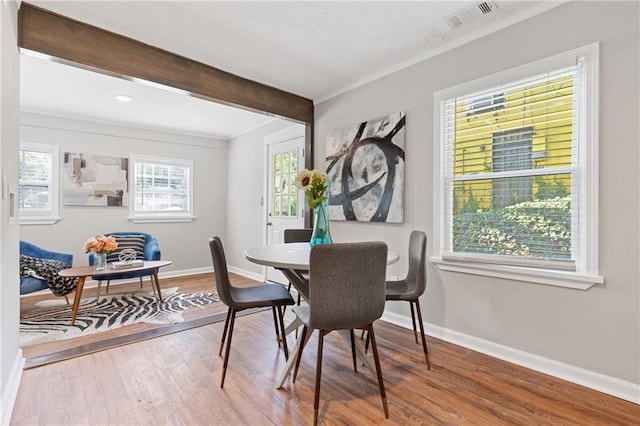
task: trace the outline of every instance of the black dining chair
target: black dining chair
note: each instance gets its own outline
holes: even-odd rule
[[[226,259],[221,239],[217,236],[209,239],[209,245],[214,268],[216,286],[219,298],[228,308],[226,319],[219,349],[219,355],[221,355],[227,337],[220,387],[223,388],[227,369],[236,313],[243,310],[251,308],[272,307],[277,340],[281,340],[285,359],[288,359],[288,349],[286,340],[282,308],[287,305],[293,305],[294,301],[285,288],[279,285],[265,284],[247,287],[236,287],[231,284],[228,273]]]
[[[366,329],[370,338],[378,381],[385,417],[389,417],[388,408],[373,327],[373,322],[381,317],[385,303],[385,280],[388,246],[382,242],[365,242],[318,245],[311,248],[310,261],[310,280],[308,305],[293,306],[293,310],[303,324],[299,347],[293,377],[295,383],[303,349],[308,333],[312,333],[316,328],[319,332],[314,403],[314,424],[317,424],[318,418],[321,373],[324,336],[335,330],[350,330],[352,356],[356,367],[353,329]]]

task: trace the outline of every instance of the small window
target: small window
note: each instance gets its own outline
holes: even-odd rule
[[[59,200],[58,196],[59,186],[59,151],[58,146],[51,145],[21,142],[19,157],[19,212],[21,224],[53,224],[59,220],[58,212]]]
[[[133,190],[131,191],[130,220],[134,222],[155,222],[188,221],[193,220],[193,208],[192,161],[187,160],[147,157],[132,155],[130,164]]]
[[[297,203],[298,199],[298,190],[296,186],[296,179],[298,168],[298,150],[294,149],[289,151],[278,153],[273,155],[273,186],[272,215],[283,218],[288,217],[296,218],[298,215]]]
[[[444,270],[493,276],[580,288],[586,288],[604,279],[598,276],[597,213],[597,46],[593,45],[443,90],[435,93],[438,147],[434,165],[439,176],[434,189],[439,196],[436,248],[434,261]]]

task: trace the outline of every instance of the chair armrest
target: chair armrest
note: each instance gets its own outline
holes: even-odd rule
[[[147,239],[144,248],[144,256],[145,260],[150,261],[156,261],[161,260],[161,253],[158,242],[156,238],[148,234]]]

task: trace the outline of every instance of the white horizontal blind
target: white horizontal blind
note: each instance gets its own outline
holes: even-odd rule
[[[134,198],[135,212],[140,213],[165,212],[178,213],[188,213],[190,206],[190,169],[187,165],[165,164],[141,161],[134,161]]]
[[[19,207],[21,215],[50,215],[52,212],[52,193],[51,189],[53,172],[53,156],[52,152],[44,152],[28,149],[21,149],[19,155]]]
[[[575,206],[579,192],[577,131],[578,123],[579,66],[574,66],[478,92],[446,99],[443,103],[442,133],[444,140],[443,174],[445,186],[445,228],[443,257],[485,262],[575,270],[575,255],[579,215]]]

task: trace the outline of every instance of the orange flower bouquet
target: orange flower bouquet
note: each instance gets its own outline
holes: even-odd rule
[[[107,254],[116,249],[118,245],[116,239],[112,236],[106,237],[102,235],[97,235],[89,239],[84,243],[84,249],[85,253],[92,252],[99,254]]]

